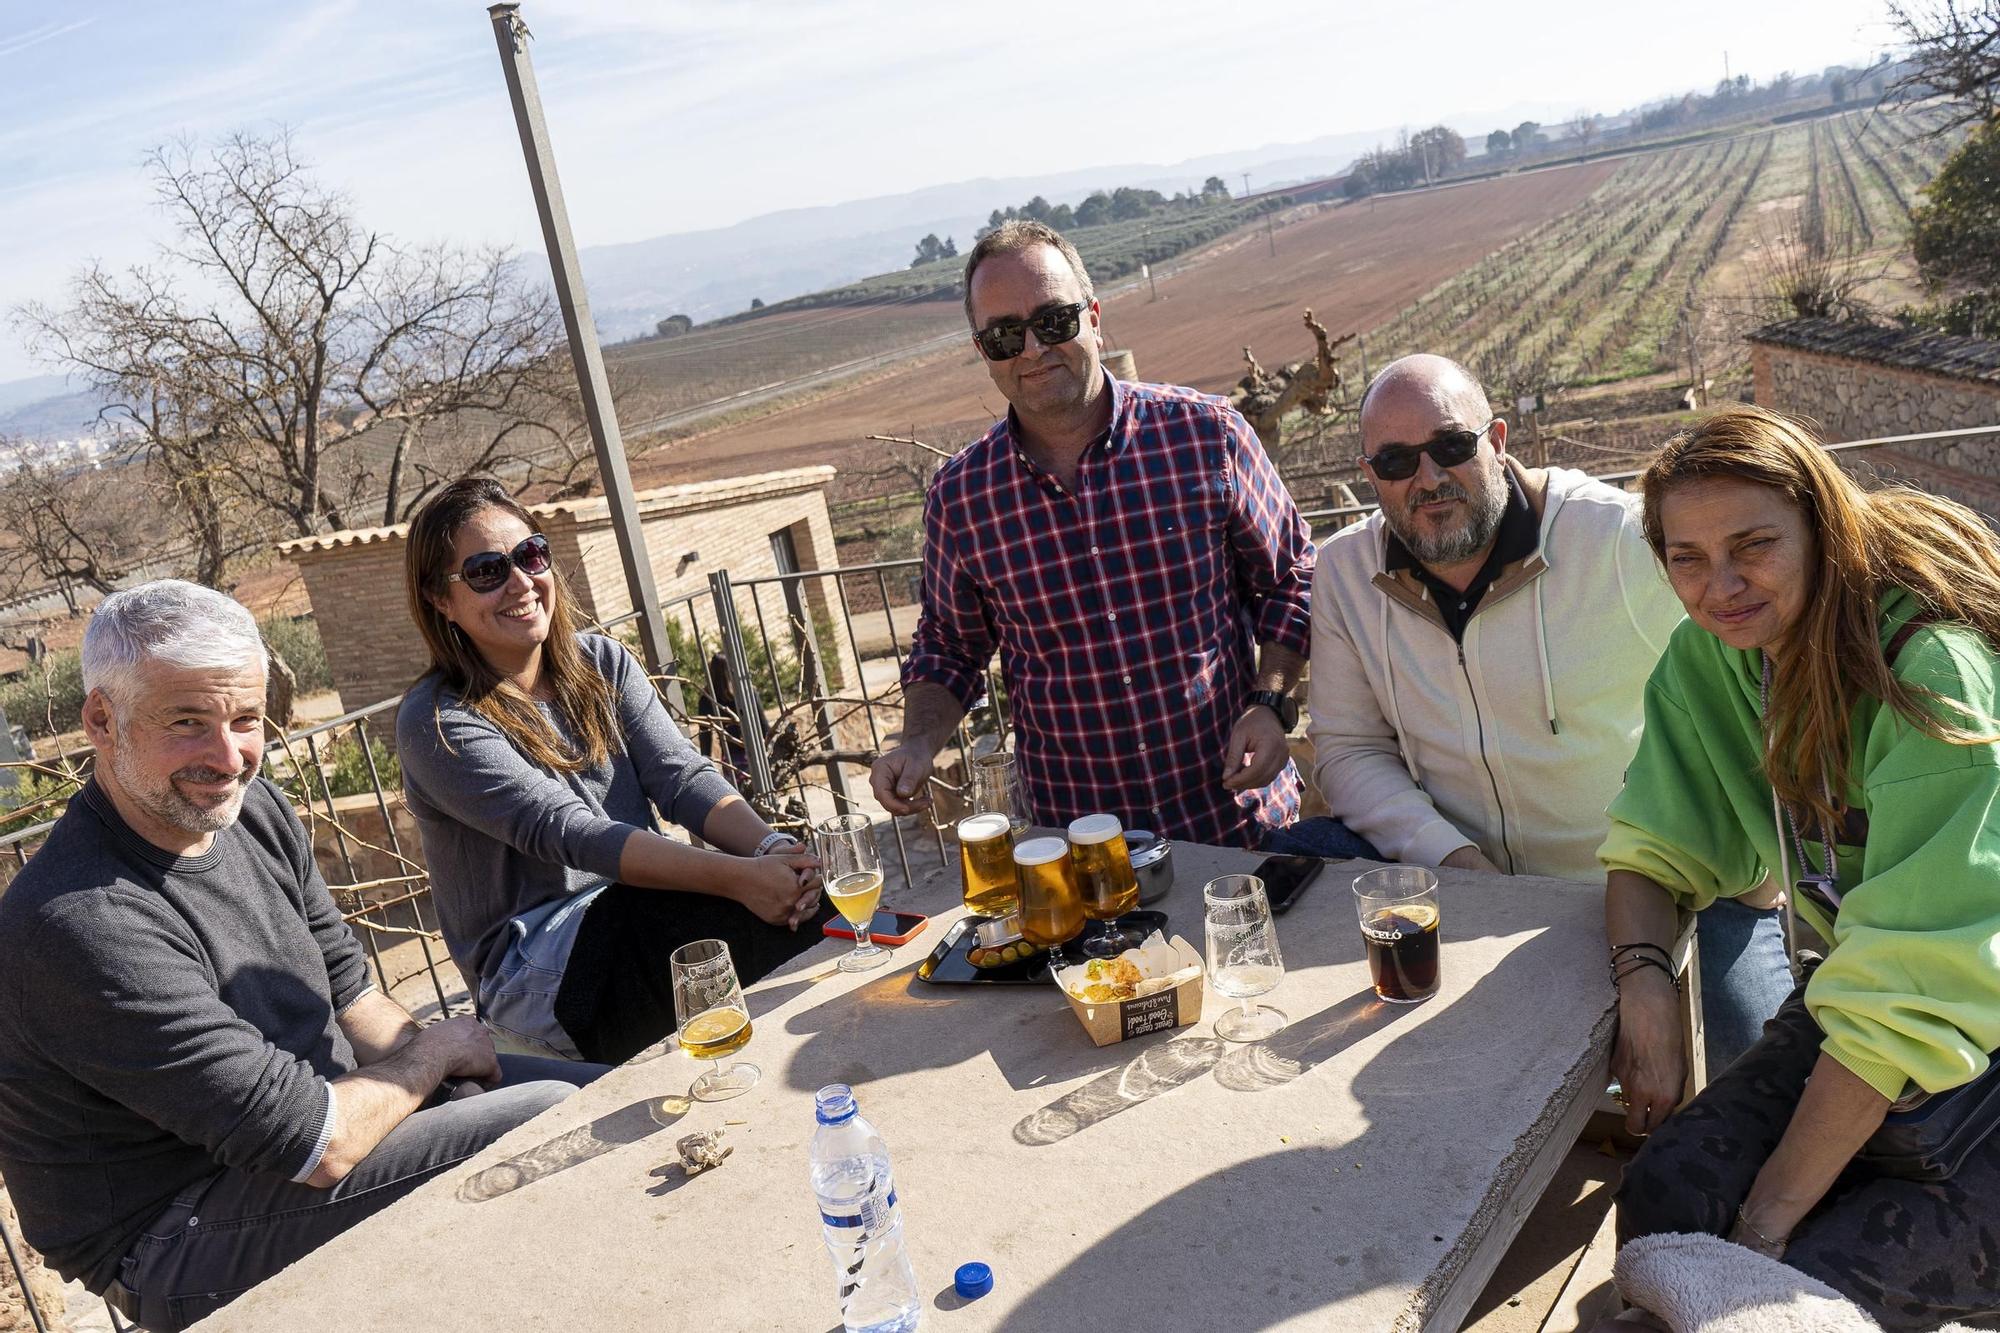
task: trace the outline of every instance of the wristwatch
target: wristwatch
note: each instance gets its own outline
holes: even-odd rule
[[[1271,690],[1258,690],[1247,694],[1244,706],[1262,706],[1270,708],[1277,716],[1284,730],[1289,732],[1296,726],[1299,716],[1299,705],[1291,695]]]
[[[781,830],[774,830],[763,838],[751,855],[755,857],[761,857],[777,850],[785,844],[802,845],[794,834]]]

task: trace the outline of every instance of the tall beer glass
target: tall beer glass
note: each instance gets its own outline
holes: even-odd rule
[[[966,817],[957,824],[963,876],[963,903],[970,912],[989,917],[1008,917],[1020,910],[1020,891],[1013,857],[1014,835],[1005,813],[987,812]]]
[[[1019,874],[1021,897],[1021,935],[1027,942],[1042,948],[1054,948],[1077,936],[1084,929],[1085,915],[1068,844],[1062,838],[1040,837],[1017,842],[1013,855]]]
[[[1068,828],[1068,838],[1086,916],[1092,924],[1082,946],[1085,953],[1098,957],[1114,957],[1129,945],[1127,938],[1109,923],[1137,907],[1138,885],[1120,820],[1112,814],[1093,814],[1073,821]]]

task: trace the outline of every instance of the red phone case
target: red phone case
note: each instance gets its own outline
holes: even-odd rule
[[[928,916],[912,913],[891,912],[889,915],[903,919],[907,928],[898,933],[888,934],[878,931],[871,933],[871,938],[877,945],[898,946],[907,942],[921,932],[928,923]],[[835,917],[823,924],[823,934],[828,937],[852,940],[855,936],[853,927],[843,918]]]

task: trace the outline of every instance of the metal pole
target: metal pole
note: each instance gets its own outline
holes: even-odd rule
[[[527,45],[529,34],[515,3],[499,3],[488,8],[515,117],[573,361],[633,607],[638,611],[642,653],[651,672],[664,677],[666,701],[677,712],[685,713],[674,657],[665,629],[646,542],[633,495],[625,453],[581,275]]]

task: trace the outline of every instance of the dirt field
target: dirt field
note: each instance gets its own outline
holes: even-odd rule
[[[1326,210],[1278,229],[1274,260],[1261,230],[1240,235],[1162,278],[1156,302],[1141,285],[1105,300],[1105,325],[1112,345],[1135,351],[1140,376],[1221,392],[1240,377],[1245,342],[1266,365],[1303,358],[1312,345],[1299,320],[1308,305],[1334,334],[1372,326],[1520,232],[1577,205],[1612,173],[1613,165],[1591,164]],[[959,441],[981,432],[1005,407],[968,343],[963,352],[932,358],[794,407],[657,448],[633,461],[634,482],[643,487],[822,462],[843,463],[876,457],[884,447],[865,442],[866,434],[916,431],[921,438]]]

